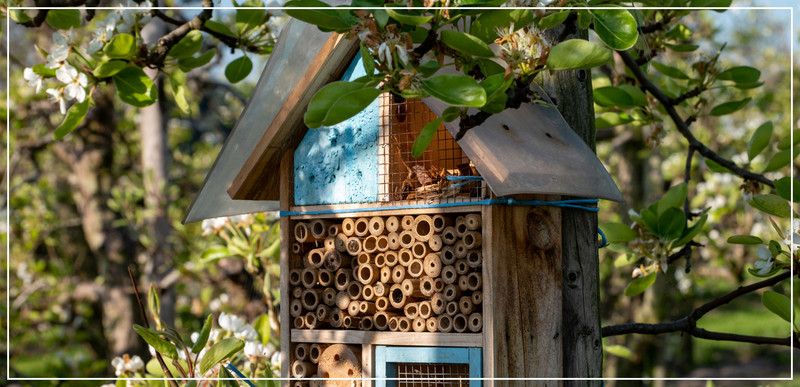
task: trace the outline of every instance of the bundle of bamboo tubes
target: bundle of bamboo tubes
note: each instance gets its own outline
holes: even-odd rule
[[[334,380],[326,381],[325,386],[361,386],[360,378],[362,374],[361,363],[361,345],[302,343],[295,344],[291,352],[290,373],[291,377],[303,379],[308,378],[346,378],[350,380]],[[310,386],[321,385],[319,380],[299,380],[291,385]]]
[[[480,332],[482,328],[482,221],[479,213],[461,215],[449,214],[407,216],[370,217],[301,221],[294,224],[294,241],[291,246],[294,267],[289,274],[291,300],[288,304],[294,329],[334,328],[339,329],[386,330],[408,332]],[[309,367],[301,362],[298,366],[299,373]]]

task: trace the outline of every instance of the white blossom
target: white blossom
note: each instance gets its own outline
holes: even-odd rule
[[[274,369],[280,367],[282,358],[281,351],[275,351],[272,355],[270,359],[270,363]]]
[[[105,39],[107,42],[111,39],[116,28],[117,23],[121,20],[121,16],[119,13],[111,13],[105,18],[95,23],[96,28],[95,32],[99,32]]]
[[[213,218],[203,220],[201,227],[203,230],[203,235],[207,235],[215,232],[220,229],[225,225],[228,220],[228,217],[219,217]]]
[[[53,46],[46,58],[46,68],[55,69],[59,68],[65,64],[70,52],[70,45],[74,37],[74,32],[70,30],[69,36],[65,36],[58,32],[54,32],[52,36]]]
[[[28,85],[35,88],[35,93],[39,93],[44,86],[44,78],[40,75],[34,72],[32,68],[25,68],[23,72],[23,78],[27,81]]]
[[[61,114],[66,114],[67,109],[66,100],[64,96],[63,89],[47,89],[46,92],[50,97],[53,102],[58,103],[60,108]]]
[[[794,252],[800,249],[800,219],[792,219],[791,227],[786,233],[784,238],[783,243],[790,247],[792,252]]]
[[[219,326],[223,329],[235,333],[240,331],[244,328],[245,324],[243,320],[237,316],[232,314],[228,314],[223,312],[220,315],[218,319]]]
[[[246,341],[244,348],[244,352],[247,357],[250,358],[262,357],[266,357],[266,353],[267,349],[261,342],[255,341]]]
[[[758,274],[762,275],[766,275],[772,270],[773,262],[774,262],[772,254],[769,249],[762,245],[758,247],[757,254],[759,259],[754,263],[754,267],[758,270]]]
[[[200,333],[198,332],[193,332],[190,337],[192,343],[196,343],[200,336]]]
[[[234,332],[234,336],[241,339],[246,340],[256,340],[258,337],[258,335],[254,328],[249,324],[245,324],[240,330]]]
[[[142,359],[137,355],[130,357],[126,354],[121,357],[116,357],[112,360],[111,365],[115,368],[116,376],[120,376],[125,373],[130,372],[136,372],[144,368],[144,363]]]
[[[66,86],[63,93],[65,98],[68,100],[76,99],[79,103],[84,101],[86,94],[85,88],[88,81],[86,76],[83,72],[78,72],[75,68],[67,64],[63,66],[56,71],[56,77],[59,81],[64,82]]]

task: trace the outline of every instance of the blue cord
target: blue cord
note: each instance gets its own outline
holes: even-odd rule
[[[257,387],[257,386],[247,379],[246,376],[241,373],[232,363],[228,362],[226,366],[227,369],[234,373],[239,377],[246,383],[251,387]]]
[[[600,245],[599,244],[598,248],[603,248],[609,245],[606,237],[603,231],[598,227],[598,232],[600,235],[602,239]]]

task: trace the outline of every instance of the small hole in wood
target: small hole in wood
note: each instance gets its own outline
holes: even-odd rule
[[[506,130],[510,130],[510,129],[506,124],[502,124],[502,128]]]

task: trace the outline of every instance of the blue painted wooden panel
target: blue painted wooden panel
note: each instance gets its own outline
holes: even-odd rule
[[[354,117],[335,126],[309,129],[294,154],[295,205],[304,205],[359,203],[377,202],[378,180],[378,153],[379,103],[377,98],[371,105]],[[357,56],[341,79],[351,81],[367,74],[359,57]]]
[[[375,346],[375,369],[376,387],[392,387],[396,386],[396,381],[387,379],[396,378],[396,363],[446,363],[469,364],[469,378],[482,378],[482,348],[425,347],[401,347]],[[470,387],[481,387],[481,380],[470,380]]]

